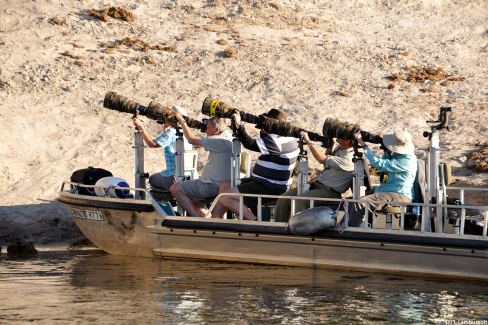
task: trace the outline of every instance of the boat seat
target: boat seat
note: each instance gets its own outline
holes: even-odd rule
[[[401,210],[401,206],[386,205],[381,209],[374,212],[377,214],[384,214],[386,217],[386,229],[392,229],[393,217],[398,218],[400,223]],[[419,230],[419,215],[413,213],[411,206],[407,206],[405,211],[404,218],[404,230]]]

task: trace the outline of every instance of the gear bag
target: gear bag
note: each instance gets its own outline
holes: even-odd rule
[[[109,177],[113,176],[111,172],[107,170],[100,168],[95,168],[91,166],[87,168],[81,169],[74,171],[69,180],[74,183],[80,183],[86,185],[94,185],[100,179],[104,177]],[[71,188],[73,192],[76,192],[81,195],[87,195],[96,196],[95,192],[93,188],[79,187],[72,184]]]

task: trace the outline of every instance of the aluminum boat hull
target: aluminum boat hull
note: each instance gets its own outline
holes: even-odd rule
[[[63,192],[58,199],[65,203],[73,216],[74,221],[87,238],[100,248],[110,254],[149,257],[153,256],[201,259],[307,267],[343,269],[412,275],[469,279],[488,281],[488,239],[482,236],[424,233],[412,231],[360,228],[333,229],[310,236],[299,236],[291,234],[284,223],[205,219],[186,217],[163,217],[152,208],[149,201],[102,198],[86,196]]]

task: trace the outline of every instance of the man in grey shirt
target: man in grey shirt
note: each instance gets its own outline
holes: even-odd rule
[[[176,114],[176,118],[182,127],[184,135],[190,144],[202,147],[209,152],[208,161],[202,171],[199,179],[191,180],[187,180],[173,185],[170,190],[174,198],[176,199],[179,206],[186,210],[189,216],[198,217],[204,217],[207,211],[206,208],[201,201],[211,197],[215,197],[219,191],[219,187],[222,182],[231,178],[232,138],[232,131],[225,126],[223,119],[213,117],[208,120],[205,132],[206,136],[195,135],[185,121],[181,114]]]
[[[319,163],[323,164],[325,168],[316,181],[310,184],[310,190],[306,191],[298,196],[307,197],[332,198],[341,198],[341,193],[345,192],[351,185],[353,176],[354,164],[352,160],[354,155],[353,144],[353,140],[343,139],[336,139],[337,145],[330,147],[324,152],[317,148],[310,139],[307,132],[302,132],[302,139],[308,145],[311,152],[314,157]],[[291,200],[287,199],[279,199],[277,203],[275,221],[280,222],[287,222],[290,216],[291,204]],[[309,200],[295,200],[295,213],[310,208],[310,204]],[[284,196],[297,196],[297,190],[296,188],[281,194]],[[320,201],[316,201],[313,206],[326,205],[336,205],[331,202]]]

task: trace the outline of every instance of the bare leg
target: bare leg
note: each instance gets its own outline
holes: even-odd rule
[[[224,196],[219,201],[222,206],[227,209],[237,214],[239,214],[239,198],[237,197],[228,196]],[[254,220],[258,219],[256,217],[250,209],[245,205],[243,205],[243,218],[247,220]],[[223,193],[239,193],[238,189],[234,188],[229,188]]]
[[[204,217],[205,213],[202,210],[202,206],[198,203],[195,202],[189,197],[182,192],[181,183],[176,183],[171,186],[170,190],[172,195],[176,200],[179,205],[191,216],[198,217]]]
[[[221,202],[222,198],[221,197],[212,211],[212,213],[211,217],[214,218],[218,218],[222,219],[224,214],[227,210],[227,208],[222,205]],[[219,189],[219,194],[221,193],[225,193],[227,190],[231,188],[231,184],[230,181],[224,181],[220,184]]]

